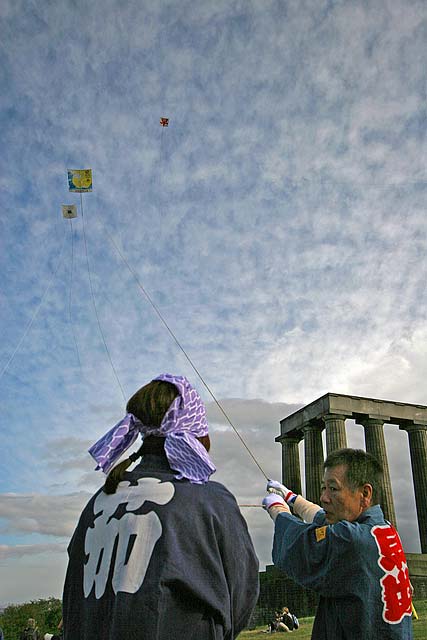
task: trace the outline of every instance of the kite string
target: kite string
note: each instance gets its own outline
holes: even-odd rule
[[[165,172],[165,164],[166,156],[164,148],[165,145],[164,140],[164,131],[165,127],[161,126],[160,143],[160,157],[159,161],[158,184],[158,198],[160,218],[162,222],[164,217],[163,194],[163,175]]]
[[[110,354],[103,331],[101,325],[96,304],[94,293],[90,268],[89,260],[86,237],[85,228],[82,193],[80,191],[80,200],[82,216],[82,223],[83,235],[86,259],[89,281],[93,305],[96,317],[99,330],[107,355],[114,374],[122,394],[125,404],[127,399]]]
[[[72,220],[70,217],[71,246],[71,261],[70,272],[69,295],[69,309],[68,307],[69,315],[69,321],[74,341],[76,351],[78,366],[79,364],[80,371],[82,371],[81,362],[76,336],[72,319],[72,310],[71,312],[72,304],[72,296],[73,280],[74,258],[74,234]]]
[[[262,504],[239,504],[237,505],[241,508],[264,508]]]
[[[175,335],[162,315],[159,309],[140,281],[137,275],[121,251],[111,235],[105,227],[104,228],[110,241],[134,278],[142,292],[151,305],[170,335],[181,351],[198,377],[201,381],[225,418],[236,434],[252,459],[265,478],[268,479],[268,477],[244,440],[221,405],[195,365]]]
[[[55,269],[52,274],[49,282],[32,317],[16,347],[0,374],[0,379],[1,379],[9,367],[13,360],[20,347],[24,341],[34,322],[41,308],[49,290],[50,290],[52,284],[61,263],[61,258],[65,245],[65,235],[64,240],[58,257],[58,261]]]

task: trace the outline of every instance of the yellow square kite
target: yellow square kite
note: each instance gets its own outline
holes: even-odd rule
[[[86,169],[78,170],[74,169],[72,170],[68,170],[68,174],[69,192],[92,192],[92,169]]]

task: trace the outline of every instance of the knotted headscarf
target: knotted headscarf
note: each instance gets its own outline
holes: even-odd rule
[[[173,401],[166,412],[159,427],[144,425],[134,414],[128,414],[90,448],[89,452],[98,464],[97,469],[101,469],[107,474],[121,456],[134,442],[139,434],[143,437],[150,436],[165,437],[165,453],[171,468],[176,471],[178,479],[187,479],[194,483],[205,483],[216,469],[205,448],[196,438],[208,435],[208,425],[206,417],[206,408],[198,393],[184,376],[174,376],[170,374],[163,374],[153,379],[169,382],[177,388],[179,394]]]

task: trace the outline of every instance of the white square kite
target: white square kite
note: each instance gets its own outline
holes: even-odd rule
[[[77,209],[76,205],[62,205],[62,213],[63,217],[69,219],[76,218],[77,216]]]

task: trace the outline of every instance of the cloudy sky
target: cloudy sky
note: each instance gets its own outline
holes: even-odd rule
[[[187,375],[207,401],[218,480],[226,484],[242,504],[261,502],[265,478],[229,426],[136,283],[138,278],[269,477],[280,477],[279,419],[329,391],[427,405],[426,244],[426,61],[427,9],[424,0],[92,0],[3,0],[0,9],[0,120],[2,147],[0,158],[0,332],[0,403],[3,420],[0,435],[0,604],[61,595],[68,542],[83,504],[102,482],[86,449],[123,416],[125,400],[141,385],[164,371]],[[399,528],[407,551],[420,551],[406,433],[387,425],[386,434]],[[243,508],[263,567],[270,560],[272,524],[261,508]],[[80,196],[68,192],[67,169],[92,168],[94,192]],[[349,444],[364,447],[362,427],[348,423]],[[71,223],[61,217],[61,204],[77,204],[80,215]],[[168,129],[159,126],[161,115],[171,118]]]

